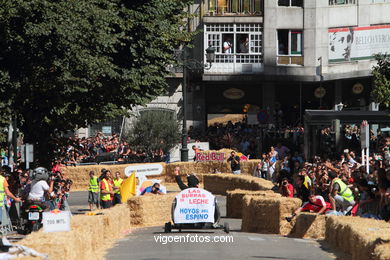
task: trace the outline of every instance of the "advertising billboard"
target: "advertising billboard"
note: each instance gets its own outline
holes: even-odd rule
[[[357,60],[372,59],[375,54],[382,53],[390,53],[390,25],[377,25],[379,26],[355,27],[333,28],[328,30],[329,40],[329,62],[345,62]]]

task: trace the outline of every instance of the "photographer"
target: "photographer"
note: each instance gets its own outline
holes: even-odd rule
[[[43,202],[45,201],[45,191],[46,193],[47,194],[51,194],[53,191],[54,184],[54,180],[50,179],[50,185],[48,185],[47,181],[49,178],[48,171],[47,169],[42,167],[37,167],[33,172],[31,177],[32,179],[31,185],[31,189],[28,196],[28,200],[32,201]]]
[[[292,184],[290,183],[289,182],[288,178],[284,177],[286,178],[283,178],[279,188],[279,192],[285,197],[293,197],[294,195],[294,188]]]
[[[226,160],[231,163],[231,169],[233,174],[239,174],[241,173],[240,166],[240,157],[236,155],[235,151],[232,151],[231,154],[231,156]]]

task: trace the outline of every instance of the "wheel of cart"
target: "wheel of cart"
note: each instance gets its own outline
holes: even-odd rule
[[[184,229],[221,229],[228,234],[230,231],[228,223],[224,223],[223,226],[219,224],[220,218],[220,213],[217,200],[215,196],[206,190],[199,188],[189,188],[180,192],[175,198],[172,203],[171,215],[172,223],[170,222],[165,223],[164,230],[165,233],[170,233],[173,229],[177,229],[180,233]]]

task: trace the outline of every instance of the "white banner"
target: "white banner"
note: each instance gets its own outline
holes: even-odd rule
[[[176,207],[174,211],[174,224],[195,223],[214,223],[215,201],[215,196],[209,192],[203,189],[197,188],[191,188],[181,191],[176,197]]]
[[[128,166],[125,169],[125,174],[128,178],[134,171],[136,173],[136,177],[145,176],[150,176],[159,175],[163,172],[163,168],[162,164],[156,163],[147,163],[143,164],[136,164]]]
[[[43,228],[44,232],[57,232],[70,231],[71,229],[71,216],[70,211],[61,211],[57,211],[47,212],[43,212],[42,223],[43,221]]]
[[[336,28],[328,30],[329,40],[329,62],[338,62],[368,59],[372,59],[374,54],[383,53],[390,53],[390,25],[377,25],[379,26],[357,27]]]

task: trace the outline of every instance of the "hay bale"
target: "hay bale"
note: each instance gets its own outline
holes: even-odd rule
[[[335,217],[333,216],[326,219],[326,242],[348,254],[350,254],[353,260],[374,259],[390,259],[386,258],[389,253],[387,246],[389,246],[390,236],[390,223],[383,221],[376,220],[357,217]]]
[[[281,197],[281,195],[272,191],[260,191],[246,190],[236,189],[238,190],[233,190],[227,191],[226,204],[226,216],[230,218],[242,218],[242,213],[243,199],[245,195],[247,195],[262,196],[267,198],[274,197]]]
[[[292,229],[294,222],[289,223],[284,219],[302,204],[300,199],[283,197],[267,198],[259,196],[245,195],[242,212],[242,231],[246,232],[267,233],[287,235]]]
[[[323,239],[325,238],[325,230],[326,218],[328,218],[324,215],[320,215],[311,213],[301,213],[296,217],[296,221],[294,226],[289,236],[294,237],[300,238]]]
[[[374,251],[373,259],[376,260],[386,260],[390,259],[390,242],[388,243],[384,243],[377,246],[376,247]]]
[[[77,215],[72,217],[72,228],[70,232],[52,233],[45,233],[42,231],[34,232],[21,241],[20,244],[30,247],[39,252],[48,254],[51,259],[67,260],[72,259],[82,260],[103,259],[104,251],[110,247],[114,240],[122,236],[122,231],[126,230],[130,228],[129,213],[129,209],[127,205],[118,205],[113,208],[101,211],[104,215],[87,216],[85,215]]]
[[[204,188],[214,194],[225,195],[228,190],[242,189],[243,190],[252,190],[256,191],[263,190],[271,190],[274,185],[269,181],[260,178],[247,175],[219,174],[204,174],[203,176]]]
[[[94,171],[96,176],[99,176],[101,172],[101,169],[106,168],[104,169],[110,170],[113,174],[118,171],[120,172],[123,178],[125,178],[124,171],[126,167],[130,165],[130,164],[120,164],[116,165],[98,165],[76,166],[72,166],[64,167],[63,172],[65,175],[73,181],[72,190],[87,190],[89,182],[89,172]],[[157,163],[163,165],[163,170],[162,175],[166,174],[165,173],[165,163]],[[132,165],[140,165],[138,164],[131,164]]]
[[[172,203],[177,193],[169,193],[169,194],[158,196],[160,195],[148,195],[130,198],[127,203],[130,209],[130,222],[132,227],[155,226],[159,226],[171,220],[171,209]]]

